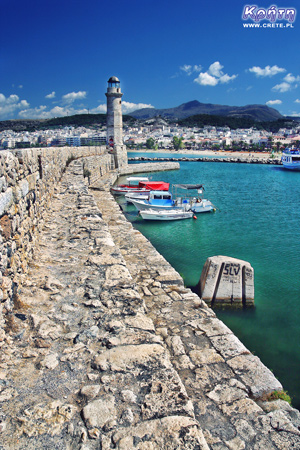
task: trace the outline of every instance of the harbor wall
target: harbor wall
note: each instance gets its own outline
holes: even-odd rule
[[[5,450],[53,448],[79,450],[132,450],[160,449],[229,450],[274,450],[300,447],[300,413],[283,400],[267,401],[275,391],[282,391],[281,384],[256,356],[252,355],[201,299],[184,286],[182,278],[142,234],[129,223],[109,191],[120,171],[108,170],[110,159],[103,148],[103,155],[70,150],[69,156],[62,155],[59,149],[45,155],[41,161],[34,155],[27,172],[21,165],[30,155],[3,155],[12,167],[8,186],[1,192],[6,194],[10,186],[14,193],[13,202],[9,203],[9,194],[2,198],[2,217],[8,216],[2,227],[2,254],[6,256],[6,268],[2,280],[10,289],[3,289],[3,322],[9,317],[0,339],[3,357],[0,367],[0,401],[3,408],[0,420],[0,442],[5,442]],[[136,165],[121,169],[122,174],[174,169],[173,165],[164,162],[161,166]],[[34,175],[36,186],[27,192],[25,180],[29,183],[29,175]],[[16,248],[11,245],[17,241],[16,234],[22,238]],[[96,165],[102,160],[102,174]],[[32,191],[38,198],[28,197]]]
[[[236,156],[224,157],[220,156],[216,157],[195,157],[191,158],[185,157],[150,157],[145,156],[128,158],[128,161],[133,162],[144,161],[144,162],[148,161],[152,162],[155,161],[178,162],[190,161],[197,162],[211,162],[234,163],[261,164],[282,165],[281,158],[263,158],[252,156],[244,155],[246,156]]]
[[[33,254],[36,238],[43,223],[43,218],[53,195],[54,189],[67,167],[73,159],[82,158],[84,174],[91,183],[96,183],[106,173],[114,168],[114,161],[105,146],[101,147],[73,147],[28,149],[0,152],[0,324],[3,334],[3,323],[2,312],[11,310],[13,304],[18,298],[18,290]]]

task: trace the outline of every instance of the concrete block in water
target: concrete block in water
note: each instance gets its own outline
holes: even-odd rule
[[[202,271],[199,286],[201,298],[207,303],[213,306],[221,305],[250,306],[254,306],[254,271],[249,262],[230,257],[220,256],[209,257],[206,261]]]

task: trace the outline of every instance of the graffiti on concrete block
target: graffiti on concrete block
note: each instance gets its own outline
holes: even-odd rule
[[[225,275],[234,276],[238,276],[241,268],[240,264],[231,263],[227,263],[224,265],[223,274]]]

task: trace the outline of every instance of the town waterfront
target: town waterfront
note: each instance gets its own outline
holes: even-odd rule
[[[208,162],[181,162],[179,171],[148,174],[155,180],[162,180],[172,183],[203,183],[205,188],[205,197],[211,200],[218,208],[215,213],[199,214],[197,220],[190,220],[170,222],[147,222],[138,217],[134,208],[123,206],[130,212],[127,216],[134,226],[143,233],[182,276],[187,286],[195,287],[199,280],[202,268],[207,258],[214,255],[226,255],[249,261],[254,268],[255,280],[255,309],[232,311],[216,311],[218,317],[226,323],[252,353],[260,357],[264,364],[273,371],[290,395],[294,406],[300,409],[300,388],[299,384],[300,362],[300,277],[300,242],[298,234],[300,219],[300,174],[284,170],[281,166]]]

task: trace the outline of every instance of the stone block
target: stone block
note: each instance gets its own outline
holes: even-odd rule
[[[16,203],[17,203],[28,194],[29,190],[29,185],[26,179],[19,181],[13,190],[14,195],[14,199]]]
[[[120,371],[131,370],[134,366],[141,365],[148,366],[152,363],[160,361],[162,367],[169,367],[170,363],[166,356],[164,347],[157,344],[143,344],[139,345],[129,345],[121,347],[117,347],[107,351],[95,357],[93,364],[93,367],[104,372],[105,370]]]
[[[206,302],[214,306],[220,305],[233,306],[254,306],[254,272],[249,262],[230,257],[220,255],[211,257],[207,259],[203,268],[199,284],[201,298]]]
[[[248,389],[252,397],[256,399],[265,397],[274,391],[282,391],[283,387],[270,370],[261,362],[259,358],[251,354],[239,355],[227,361],[228,364],[239,377]]]
[[[10,207],[13,203],[13,193],[12,188],[8,188],[5,192],[0,194],[0,216],[2,216]]]
[[[102,428],[107,422],[115,420],[117,416],[117,412],[115,406],[115,401],[113,396],[107,396],[103,398],[95,400],[87,404],[83,409],[83,416],[85,423],[88,428],[93,428],[95,427]]]
[[[133,427],[119,428],[114,434],[112,439],[116,449],[125,450],[136,448],[145,449],[171,449],[180,448],[205,450],[209,450],[208,446],[198,423],[193,418],[177,415],[179,416],[172,416],[164,417],[160,419],[150,420],[140,423]],[[138,441],[141,445],[137,446]]]
[[[11,237],[12,227],[12,222],[7,215],[3,215],[5,216],[1,217],[0,222],[1,229],[0,231],[3,237],[7,240]]]

